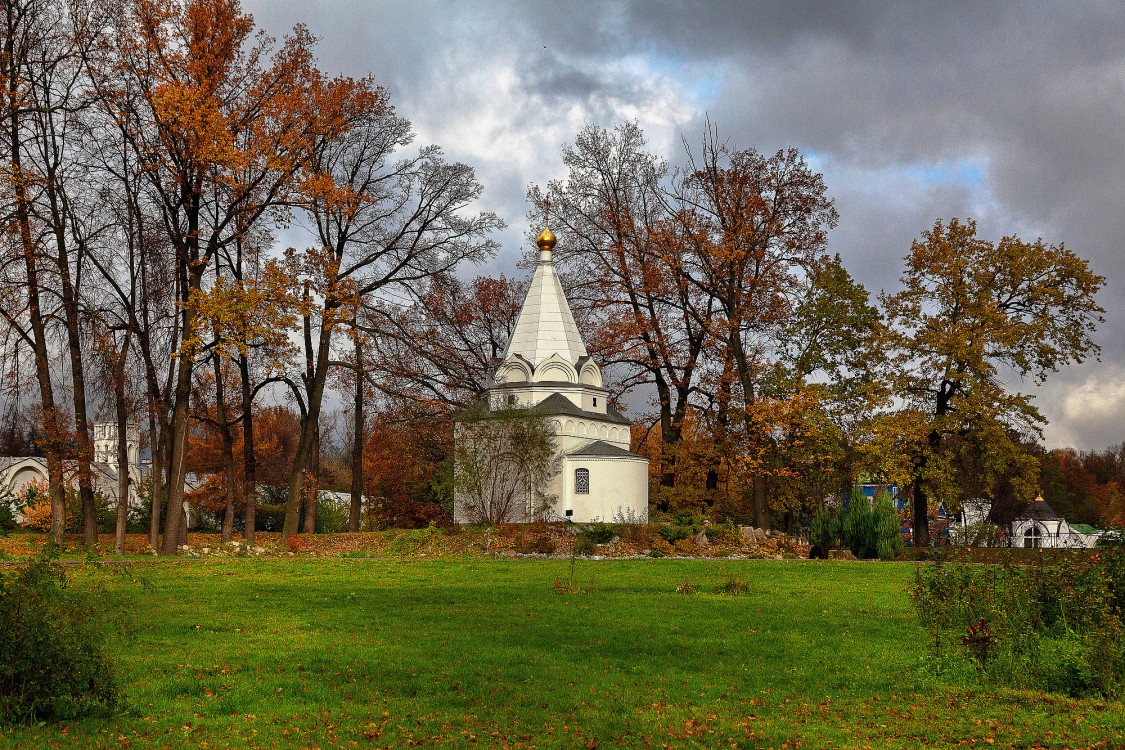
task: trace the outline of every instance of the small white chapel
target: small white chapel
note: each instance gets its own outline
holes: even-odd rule
[[[530,408],[547,418],[555,436],[557,472],[550,478],[546,493],[555,499],[546,520],[583,522],[648,521],[648,459],[631,451],[630,421],[609,405],[600,369],[588,354],[565,295],[551,254],[557,241],[548,226],[537,238],[539,257],[531,284],[502,359],[496,362],[486,400],[493,409],[513,401],[520,406]]]

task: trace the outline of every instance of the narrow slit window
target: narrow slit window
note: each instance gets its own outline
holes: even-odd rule
[[[593,399],[593,406],[596,407],[597,407],[597,399],[595,396]]]
[[[585,468],[579,468],[575,470],[575,492],[578,494],[589,494],[590,490],[590,479],[589,470]]]

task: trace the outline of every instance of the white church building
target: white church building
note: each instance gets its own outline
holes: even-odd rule
[[[104,495],[112,504],[116,503],[118,493],[117,422],[99,422],[94,425],[94,460],[91,465],[94,490]],[[30,483],[37,482],[45,486],[48,481],[46,460],[41,457],[0,457],[0,498],[15,498],[22,495]],[[128,464],[126,468],[130,478],[128,503],[133,506],[138,502],[137,488],[142,479],[142,470],[139,462],[140,434],[137,425],[129,424],[126,435]],[[77,485],[77,468],[71,461],[64,466],[67,482]]]
[[[587,352],[567,301],[551,254],[557,240],[548,227],[535,240],[540,252],[534,275],[503,358],[496,363],[486,400],[493,410],[511,402],[545,416],[555,435],[556,467],[544,491],[552,500],[546,519],[580,522],[648,519],[648,459],[630,451],[631,437],[630,421],[610,406],[600,369]],[[530,492],[524,515],[511,521],[534,520]],[[461,523],[472,522],[463,508],[455,508],[455,520]],[[462,431],[457,439],[470,439],[471,432]]]

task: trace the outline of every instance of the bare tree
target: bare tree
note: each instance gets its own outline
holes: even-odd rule
[[[454,484],[455,495],[454,516],[456,521],[482,524],[521,523],[544,520],[556,499],[547,492],[549,479],[558,471],[559,458],[555,457],[554,432],[549,419],[532,409],[520,407],[512,402],[491,409],[482,400],[463,412],[456,425]]]
[[[486,237],[503,224],[493,213],[466,214],[464,210],[479,198],[482,189],[468,165],[447,163],[436,146],[429,146],[396,162],[391,161],[399,149],[408,145],[413,138],[409,122],[396,116],[380,88],[378,101],[337,138],[327,141],[316,153],[302,206],[315,230],[318,247],[290,256],[309,292],[305,304],[306,367],[299,386],[291,386],[302,412],[301,434],[290,477],[284,537],[297,532],[301,502],[314,495],[307,488],[307,474],[314,460],[320,414],[331,358],[333,333],[353,319],[365,301],[412,287],[465,261],[481,260],[494,252],[495,243]]]

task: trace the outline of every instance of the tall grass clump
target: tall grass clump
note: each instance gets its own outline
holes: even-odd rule
[[[917,567],[910,593],[915,612],[928,635],[929,649],[937,664],[952,668],[959,664],[972,667],[981,680],[1026,689],[1048,690],[1076,697],[1119,697],[1125,684],[1125,634],[1123,628],[1125,577],[1125,550],[1109,550],[1087,559],[1069,559],[1057,565],[1009,566],[930,565]]]

